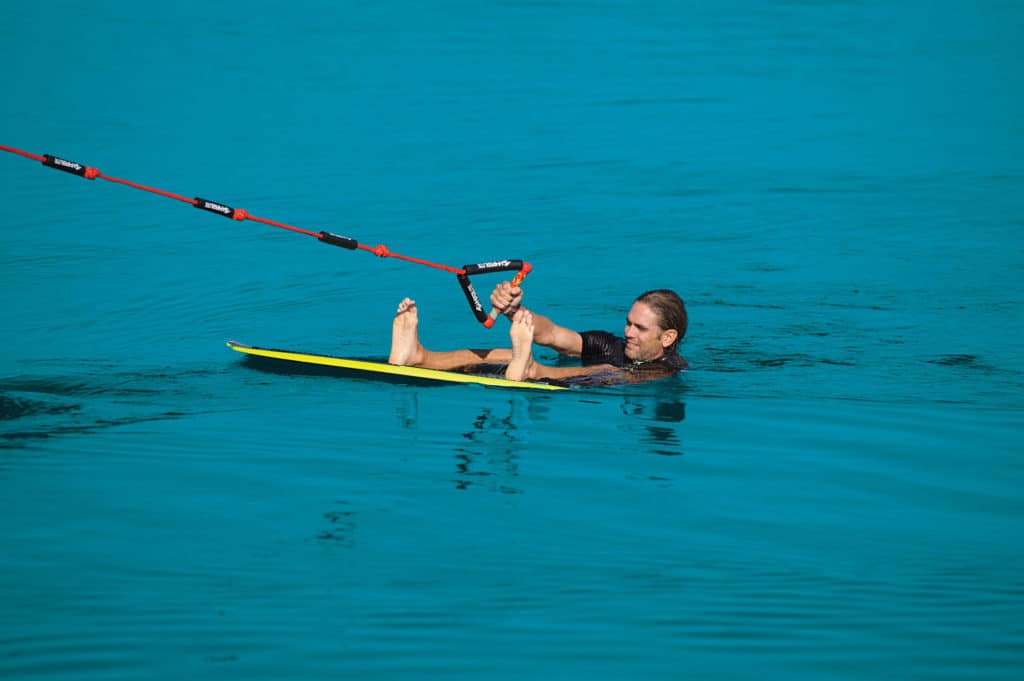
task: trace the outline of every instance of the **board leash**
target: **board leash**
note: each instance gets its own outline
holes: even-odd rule
[[[389,257],[442,270],[456,274],[461,287],[476,319],[487,328],[492,327],[500,313],[494,307],[487,313],[470,279],[471,276],[506,271],[517,271],[511,285],[519,286],[533,267],[523,260],[512,259],[469,264],[456,268],[393,252],[384,243],[373,246],[360,243],[356,239],[326,231],[314,231],[257,216],[244,209],[232,207],[224,203],[199,197],[191,198],[128,180],[104,174],[96,168],[48,154],[38,155],[5,145],[0,145],[0,150],[37,161],[50,168],[63,171],[90,180],[101,179],[189,204],[196,208],[237,221],[249,220],[313,237],[324,243],[351,250],[364,250],[382,258]]]

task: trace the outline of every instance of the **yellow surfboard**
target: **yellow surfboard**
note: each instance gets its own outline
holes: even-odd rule
[[[337,369],[366,374],[366,379],[381,375],[402,379],[413,379],[449,383],[464,383],[507,388],[541,390],[567,390],[567,387],[538,382],[513,381],[507,379],[483,375],[466,374],[455,372],[393,365],[385,363],[336,357],[332,356],[262,348],[251,346],[235,341],[227,341],[228,347],[247,356],[297,365],[328,367]]]

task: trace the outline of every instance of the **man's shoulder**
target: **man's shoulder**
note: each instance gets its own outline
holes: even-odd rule
[[[582,344],[581,358],[584,364],[608,363],[621,367],[625,361],[624,356],[625,340],[607,331],[591,330],[580,333]]]
[[[684,358],[676,352],[672,352],[662,357],[661,361],[667,365],[678,371],[684,371],[690,368],[686,359]]]
[[[610,332],[602,330],[591,330],[587,331],[579,332],[584,341],[608,343],[623,342],[623,339]]]

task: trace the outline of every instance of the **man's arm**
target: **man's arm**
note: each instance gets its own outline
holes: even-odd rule
[[[537,344],[550,348],[563,355],[578,356],[582,354],[582,336],[577,332],[554,323],[547,317],[533,312],[534,334],[533,341]],[[491,295],[491,302],[494,307],[511,319],[521,307],[523,293],[521,287],[513,286],[508,282],[501,282]]]

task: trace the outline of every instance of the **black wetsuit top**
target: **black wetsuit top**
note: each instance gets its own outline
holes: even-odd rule
[[[625,357],[625,339],[604,331],[588,331],[580,333],[582,340],[581,363],[586,366],[606,364],[625,371],[612,370],[581,376],[576,376],[562,380],[548,380],[547,382],[558,385],[577,386],[604,386],[627,385],[666,378],[689,368],[686,360],[674,352],[652,360],[636,362]],[[458,372],[499,377],[503,375],[506,365],[488,363],[470,365],[452,370]]]
[[[584,366],[600,364],[608,364],[625,369],[642,380],[648,380],[671,375],[689,368],[686,360],[674,352],[662,356],[654,360],[636,361],[628,359],[625,355],[625,339],[605,331],[587,331],[581,333],[582,341],[581,359]]]

